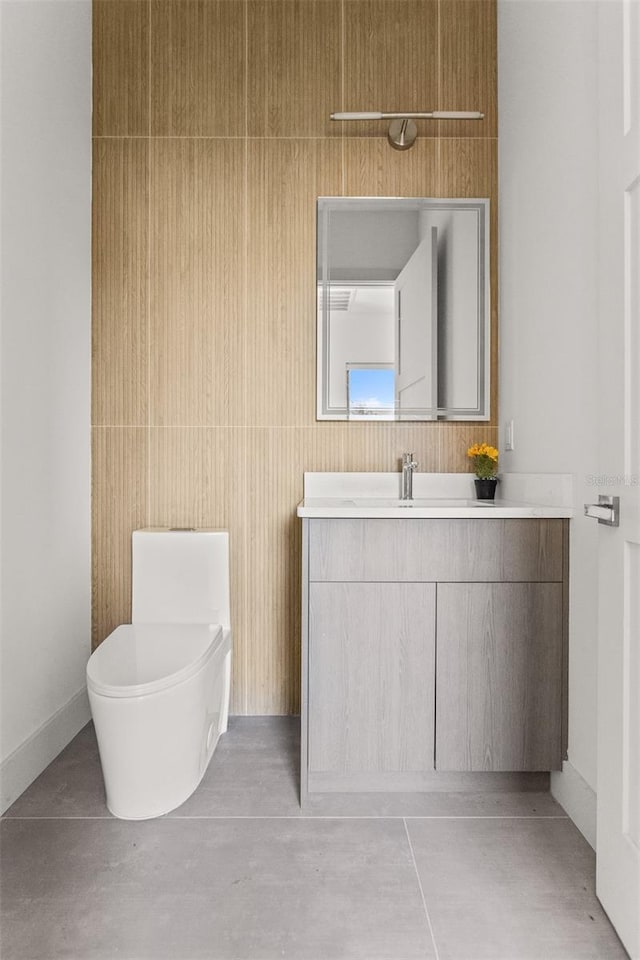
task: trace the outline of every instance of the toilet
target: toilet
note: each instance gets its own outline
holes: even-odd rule
[[[231,643],[229,587],[229,535],[226,530],[147,528],[132,533],[132,623],[117,627],[90,656],[87,666],[87,687],[103,772],[108,810],[116,817],[133,820],[159,817],[181,805],[199,785],[221,735],[227,728],[230,689]]]

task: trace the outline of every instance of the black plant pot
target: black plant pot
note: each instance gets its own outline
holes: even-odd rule
[[[498,481],[498,477],[494,477],[490,478],[475,478],[476,496],[477,500],[494,500]]]

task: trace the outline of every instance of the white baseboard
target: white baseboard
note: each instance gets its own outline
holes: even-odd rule
[[[49,764],[87,723],[91,717],[86,688],[83,688],[46,721],[0,764],[0,814],[4,812]]]
[[[550,790],[551,794],[564,809],[595,851],[596,847],[596,793],[569,761],[564,761],[561,772],[552,772]]]

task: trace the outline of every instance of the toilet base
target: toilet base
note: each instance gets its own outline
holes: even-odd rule
[[[107,808],[119,819],[138,820],[159,817],[179,807],[196,789],[204,776],[221,734],[227,730],[229,704],[231,665],[231,633],[227,630],[220,646],[198,672],[182,682],[146,696],[110,698],[88,690],[105,784]]]

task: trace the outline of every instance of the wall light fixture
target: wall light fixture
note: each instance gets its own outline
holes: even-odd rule
[[[390,120],[388,135],[389,142],[392,147],[399,150],[405,150],[412,146],[417,136],[417,126],[414,120],[484,120],[484,113],[473,111],[442,111],[420,112],[383,112],[371,111],[369,112],[337,112],[330,115],[331,120],[337,121]]]

